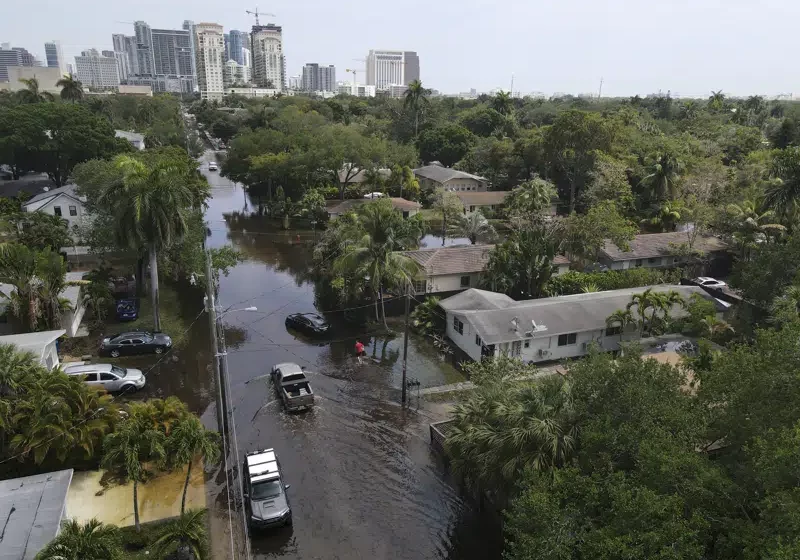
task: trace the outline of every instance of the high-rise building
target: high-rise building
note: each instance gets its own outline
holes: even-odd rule
[[[194,54],[190,32],[186,30],[151,29],[151,33],[154,68],[153,75],[157,78],[154,90],[178,93],[192,93],[194,89],[195,78],[192,61]]]
[[[184,20],[182,28],[190,33],[190,37],[192,49],[192,73],[194,77],[194,90],[197,86],[197,80],[196,57],[197,46],[195,30],[195,23],[191,20]]]
[[[238,63],[234,60],[231,59],[226,62],[224,66],[223,81],[226,88],[234,86],[238,86],[246,84],[250,82],[250,67]]]
[[[419,59],[416,53],[412,51],[370,50],[367,59],[366,76],[368,85],[375,85],[377,89],[385,89],[391,85],[408,85],[411,81],[419,79]]]
[[[12,49],[20,53],[21,66],[26,66],[28,67],[37,66],[38,62],[33,54],[32,54],[24,48],[20,47],[12,47]]]
[[[293,90],[300,90],[302,86],[302,78],[301,74],[296,76],[292,76],[288,77],[288,89]]]
[[[248,33],[236,30],[232,30],[226,35],[228,38],[227,55],[229,60],[234,60],[241,65],[245,65],[243,54],[243,49],[249,49],[249,38]]]
[[[196,56],[197,81],[202,99],[221,100],[224,92],[224,41],[223,26],[212,23],[200,23],[195,25],[195,30],[197,47]]]
[[[22,66],[21,52],[11,49],[9,44],[5,43],[0,50],[0,82],[9,82],[8,66]]]
[[[148,75],[153,77],[155,64],[153,53],[153,47],[151,29],[149,25],[143,21],[135,21],[134,26],[136,45],[137,74],[141,76]]]
[[[126,79],[131,76],[139,74],[137,46],[136,36],[127,36],[123,34],[112,34],[112,42],[114,51],[120,53],[124,53],[125,55],[123,63]]]
[[[116,57],[110,56],[103,56],[95,49],[90,49],[82,52],[81,56],[76,56],[75,59],[77,78],[85,86],[97,89],[112,89],[118,87],[120,82]],[[113,51],[103,51],[109,52],[113,55]]]
[[[49,67],[59,68],[62,75],[67,73],[66,64],[60,42],[56,41],[45,42],[45,53],[47,65]]]
[[[272,24],[253,26],[251,35],[252,47],[253,70],[252,77],[256,85],[262,87],[270,87],[281,90],[286,88],[285,56],[282,48],[282,27]]]
[[[252,70],[252,63],[251,50],[248,48],[242,48],[242,65],[246,66]]]
[[[317,63],[308,63],[303,67],[300,89],[311,92],[318,91],[336,91],[336,81],[335,68],[333,65],[325,66],[321,66]]]

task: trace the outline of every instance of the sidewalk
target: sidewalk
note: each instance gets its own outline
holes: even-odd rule
[[[419,395],[422,396],[445,393],[452,392],[472,390],[476,388],[475,384],[469,381],[419,389]],[[539,368],[536,374],[519,378],[517,381],[524,381],[556,374],[563,374],[563,367],[559,364],[552,365]]]

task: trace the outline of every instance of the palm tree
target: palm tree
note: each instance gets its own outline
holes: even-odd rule
[[[101,463],[103,467],[117,472],[126,480],[133,481],[133,494],[135,527],[137,532],[141,531],[139,515],[138,496],[138,484],[144,480],[147,473],[143,464],[151,462],[160,465],[165,460],[166,454],[164,447],[165,438],[164,434],[132,416],[130,416],[117,426],[114,432],[107,435],[104,442],[104,455]]]
[[[56,86],[62,88],[60,94],[61,99],[67,101],[74,103],[82,99],[83,97],[83,87],[81,82],[70,75],[66,75],[56,82]]]
[[[546,378],[534,385],[513,385],[506,383],[492,384],[478,388],[467,402],[456,406],[453,415],[454,422],[445,442],[455,472],[465,477],[468,483],[478,488],[511,489],[524,469],[547,471],[568,463],[576,444],[577,422],[570,382],[557,376]]]
[[[465,215],[459,216],[458,222],[450,225],[450,229],[449,233],[451,237],[467,237],[473,245],[476,244],[478,237],[487,237],[491,238],[495,236],[496,232],[494,228],[478,209]]]
[[[663,200],[669,195],[673,199],[677,198],[676,186],[684,167],[683,162],[671,154],[659,153],[652,157],[648,166],[649,174],[644,177],[639,183],[650,187],[652,196],[659,200]]]
[[[190,415],[187,405],[177,397],[171,396],[165,399],[153,398],[143,402],[132,403],[129,407],[130,415],[152,428],[161,432],[168,437],[171,435],[173,429],[181,422]]]
[[[334,270],[338,273],[366,279],[374,296],[376,320],[379,320],[378,307],[379,299],[384,325],[387,328],[383,297],[384,290],[388,288],[400,288],[404,293],[409,290],[418,271],[418,264],[408,257],[397,251],[416,241],[403,238],[402,217],[394,209],[390,201],[385,198],[362,205],[358,213],[360,238],[346,246],[342,254],[334,263]]]
[[[174,547],[176,560],[205,560],[207,556],[207,535],[205,522],[203,518],[206,512],[205,508],[182,512],[180,517],[171,521],[166,525],[153,545],[153,549],[164,558],[171,557],[166,554]]]
[[[800,199],[800,147],[790,147],[775,154],[770,172],[771,180],[767,187],[764,202],[766,207],[775,210],[777,214],[783,218]]]
[[[63,523],[57,537],[53,540],[36,556],[36,560],[116,560],[122,557],[122,553],[119,535],[117,527],[113,525],[106,525],[94,518],[84,524],[80,524],[77,520],[71,519]]]
[[[737,204],[729,204],[726,209],[728,215],[734,223],[733,239],[740,248],[742,258],[746,257],[747,253],[761,241],[777,238],[782,232],[786,231],[786,227],[776,221],[776,213],[772,210],[760,211],[760,206],[756,201],[747,199]]]
[[[18,81],[26,85],[26,89],[19,91],[18,94],[24,103],[36,103],[44,101],[54,101],[54,97],[50,92],[41,91],[38,79],[34,77],[27,80],[23,78]]]
[[[161,161],[150,168],[137,159],[123,155],[116,158],[116,164],[122,173],[122,182],[112,183],[100,196],[98,202],[109,206],[115,218],[115,236],[120,246],[127,246],[138,250],[145,246],[149,254],[154,331],[161,331],[158,283],[158,253],[184,235],[187,230],[187,210],[197,203],[189,184],[195,180],[188,168]]]
[[[652,217],[641,221],[642,226],[649,226],[661,232],[670,232],[674,231],[682,216],[676,208],[668,203],[664,203],[656,209]]]
[[[532,180],[523,183],[516,187],[510,192],[505,201],[505,207],[508,214],[517,214],[521,216],[526,220],[533,216],[541,214],[549,209],[556,194],[555,186],[550,182],[535,176]]]
[[[733,326],[727,322],[712,315],[700,320],[705,329],[705,334],[712,339],[717,336],[724,333],[731,333],[735,332]]]
[[[722,90],[712,91],[708,99],[708,104],[709,108],[713,111],[721,111],[724,107],[725,99],[726,97]]]
[[[183,490],[181,505],[181,515],[184,515],[186,498],[191,473],[192,463],[198,458],[208,462],[215,462],[220,454],[219,434],[205,429],[199,419],[193,415],[189,415],[177,424],[167,440],[167,448],[170,461],[176,465],[187,465],[186,475]]]
[[[616,327],[619,328],[620,344],[622,343],[625,329],[630,325],[635,324],[636,322],[630,309],[626,309],[622,310],[618,310],[612,313],[606,320],[606,324],[608,328],[612,328]]]
[[[513,102],[510,92],[499,90],[492,100],[492,105],[494,109],[503,115],[507,115],[511,113],[513,106]]]
[[[420,80],[413,80],[409,85],[405,93],[404,107],[411,110],[414,114],[414,129],[415,137],[418,137],[419,116],[424,107],[429,104],[427,97],[430,93],[430,90],[424,88]]]
[[[638,324],[639,326],[640,337],[643,336],[647,322],[647,313],[648,309],[653,308],[655,304],[653,288],[649,288],[641,293],[632,295],[630,301],[626,307],[626,311],[630,312],[633,307],[636,307],[636,312],[639,318]]]

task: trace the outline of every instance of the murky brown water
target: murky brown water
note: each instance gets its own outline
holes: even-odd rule
[[[446,478],[443,467],[429,449],[428,418],[424,411],[402,410],[398,405],[401,370],[402,336],[388,337],[337,324],[333,342],[312,342],[286,330],[283,320],[288,313],[315,310],[314,285],[308,280],[310,232],[300,234],[253,229],[253,220],[239,215],[252,210],[241,189],[212,172],[213,199],[206,215],[211,229],[210,246],[233,243],[248,259],[221,279],[219,299],[223,308],[258,307],[258,312],[231,313],[225,316],[229,376],[239,451],[273,447],[280,458],[290,490],[294,527],[251,537],[251,547],[254,558],[341,559],[498,559],[497,531],[473,512]],[[204,416],[209,425],[215,425],[214,388],[209,370],[207,318],[203,314],[192,328],[192,345],[179,353],[179,361],[153,371],[148,378],[147,396],[178,395]],[[318,406],[309,413],[292,416],[283,412],[267,379],[253,379],[265,375],[273,364],[289,360],[309,368]],[[426,387],[461,380],[455,370],[442,364],[428,344],[411,339],[409,347],[409,374]],[[373,359],[369,365],[357,367],[351,353],[357,335]],[[213,479],[219,484],[210,500],[223,509],[226,499],[224,472]]]

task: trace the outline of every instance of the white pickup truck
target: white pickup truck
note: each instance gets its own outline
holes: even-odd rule
[[[287,411],[294,411],[304,409],[309,409],[314,406],[314,394],[302,368],[298,364],[292,363],[281,363],[274,366],[271,373],[273,383]]]

